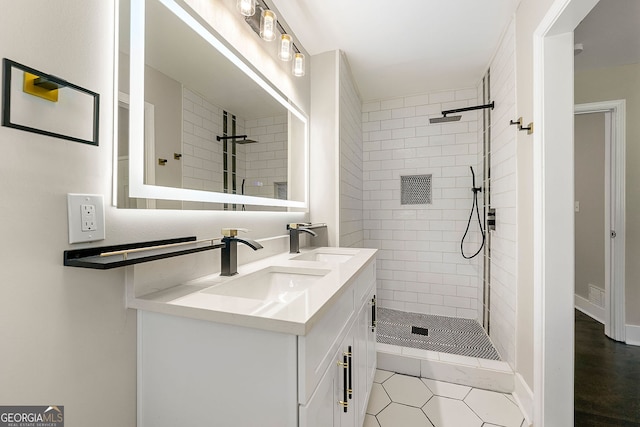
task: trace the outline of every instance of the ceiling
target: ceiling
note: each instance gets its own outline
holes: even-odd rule
[[[346,54],[362,100],[367,101],[447,89],[474,86],[485,72],[494,51],[520,0],[459,0],[455,1],[409,0],[394,2],[382,0],[360,1],[328,0],[272,0],[282,16],[309,54],[313,55],[341,48]],[[585,50],[574,58],[576,71],[609,66],[640,63],[640,0],[601,0],[575,31],[575,42],[583,44]]]
[[[386,0],[356,1],[332,0],[271,0],[310,56],[339,48],[346,53],[358,90],[363,101],[402,96],[440,90],[475,86],[481,78],[520,0],[404,0],[397,2]]]
[[[640,63],[640,0],[601,0],[579,25],[574,32],[574,42],[583,44],[584,50],[575,56],[575,70],[578,71],[609,66],[613,66]]]

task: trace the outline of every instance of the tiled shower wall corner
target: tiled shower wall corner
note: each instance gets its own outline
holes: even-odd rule
[[[490,67],[491,72],[490,87],[491,95],[496,104],[491,120],[491,207],[496,208],[496,230],[492,232],[491,240],[490,279],[491,286],[490,301],[491,322],[490,335],[503,360],[515,366],[516,302],[517,291],[516,226],[516,186],[517,182],[516,171],[516,141],[517,127],[510,125],[510,120],[517,120],[515,82],[515,23],[512,21],[505,33]]]
[[[340,113],[339,128],[340,141],[340,246],[347,247],[362,247],[364,237],[363,222],[363,146],[362,123],[362,103],[355,87],[348,63],[343,55],[340,55],[340,86],[339,91]]]
[[[475,112],[463,113],[460,122],[430,124],[428,118],[440,116],[442,110],[478,105],[477,88],[468,88],[364,103],[362,110],[364,158],[364,246],[378,248],[378,302],[384,307],[421,313],[477,319],[479,314],[478,295],[480,259],[465,260],[460,253],[460,242],[466,228],[472,201],[470,166],[476,166],[480,147],[478,139],[478,116]],[[414,174],[432,174],[432,204],[400,205],[400,176]],[[480,244],[480,236],[477,225],[473,225],[467,239],[469,251]]]
[[[484,203],[485,198],[489,196],[486,193],[486,184],[484,181],[484,139],[486,130],[484,119],[487,110],[480,110],[477,112],[478,124],[477,136],[479,145],[477,156],[477,161],[474,167],[476,175],[476,185],[482,188],[482,192],[478,194],[478,205],[483,225],[483,229],[486,229],[486,211]],[[485,307],[483,306],[485,299],[484,295],[485,257],[485,252],[488,251],[488,232],[485,231],[486,239],[483,249],[478,256],[479,267],[477,271],[477,278],[478,284],[477,289],[478,321],[486,331],[486,323],[483,319]],[[477,95],[479,103],[486,104],[486,97],[484,83],[482,79],[477,86]]]

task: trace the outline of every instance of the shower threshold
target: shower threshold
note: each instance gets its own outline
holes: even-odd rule
[[[413,313],[377,307],[377,341],[376,348],[378,369],[453,383],[506,393],[513,393],[515,384],[515,376],[509,364],[501,360],[490,340],[478,323],[473,320]]]

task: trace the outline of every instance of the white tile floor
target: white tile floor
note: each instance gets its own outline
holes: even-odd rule
[[[409,376],[381,370],[377,370],[368,406],[364,427],[524,427],[527,423],[511,395],[428,379]]]

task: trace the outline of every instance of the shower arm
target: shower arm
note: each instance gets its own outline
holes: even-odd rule
[[[492,101],[490,104],[468,107],[456,109],[441,111],[441,114],[445,117],[449,114],[457,113],[476,110],[485,109],[489,108],[493,110],[495,106],[495,101]]]

